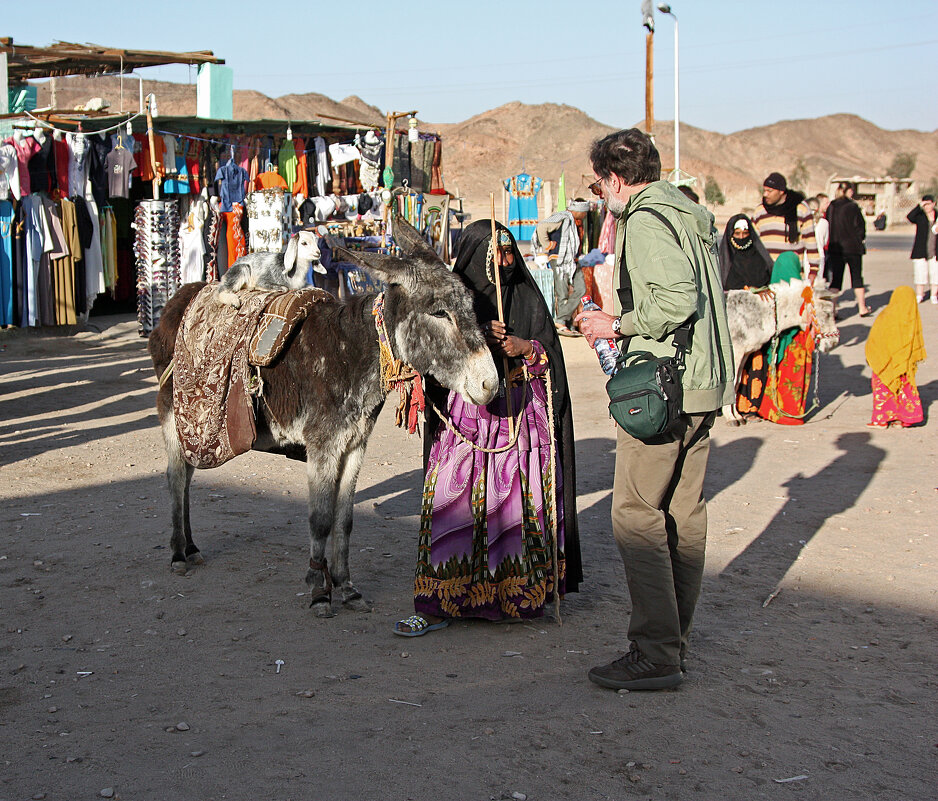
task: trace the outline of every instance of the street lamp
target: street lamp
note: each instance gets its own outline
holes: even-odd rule
[[[678,37],[678,20],[668,3],[659,3],[657,7],[664,14],[672,16],[674,20],[674,136],[675,165],[674,170],[675,181],[680,181],[680,157],[679,134],[679,60]]]

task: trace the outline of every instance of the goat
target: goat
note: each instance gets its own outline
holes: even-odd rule
[[[355,489],[367,442],[385,400],[374,312],[377,293],[357,295],[346,301],[324,300],[298,327],[280,357],[269,367],[259,368],[263,391],[258,403],[254,450],[301,456],[306,460],[309,492],[310,559],[306,578],[315,615],[332,616],[331,593],[333,582],[341,591],[343,605],[356,609],[369,608],[350,579],[348,557]],[[498,379],[494,362],[479,328],[468,291],[412,228],[398,219],[394,236],[407,257],[352,252],[342,255],[387,283],[383,301],[384,322],[392,352],[422,375],[432,375],[441,385],[456,391],[472,404],[487,404],[497,392]],[[168,457],[166,474],[172,502],[172,569],[179,574],[204,561],[192,537],[189,514],[189,488],[194,468],[185,461],[175,425],[171,378],[158,390],[157,409]],[[187,284],[168,302],[148,342],[156,374],[162,376],[173,356],[175,340],[185,309],[204,284]],[[332,538],[332,564],[327,566],[325,552],[328,538]]]
[[[313,263],[315,271],[322,273],[327,271],[319,264],[321,255],[316,232],[304,230],[292,235],[284,253],[257,252],[241,257],[231,265],[220,281],[217,290],[218,301],[239,309],[241,302],[236,293],[244,289],[280,290],[299,289],[306,285],[307,264]]]

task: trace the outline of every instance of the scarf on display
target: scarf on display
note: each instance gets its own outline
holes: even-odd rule
[[[763,207],[769,216],[780,216],[784,218],[786,225],[787,242],[794,243],[798,241],[800,234],[798,227],[798,205],[805,200],[805,195],[800,192],[788,189],[784,199],[778,204],[767,204],[763,201]]]
[[[898,392],[904,376],[913,386],[918,363],[927,357],[923,340],[921,319],[914,290],[908,286],[899,286],[893,291],[889,304],[875,319],[867,339],[865,350],[867,362],[875,374],[894,394]]]
[[[560,242],[556,254],[556,270],[569,284],[576,269],[580,241],[575,221],[571,212],[567,211],[557,212],[547,218],[546,222],[561,222]],[[546,247],[547,242],[537,242],[540,247]]]

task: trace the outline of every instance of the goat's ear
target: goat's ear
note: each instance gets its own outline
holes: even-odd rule
[[[363,268],[372,275],[389,285],[396,284],[411,288],[417,288],[417,278],[415,268],[406,261],[390,255],[344,250],[344,248],[335,248],[333,252],[334,258],[344,262],[348,262]]]
[[[284,273],[288,276],[292,276],[297,261],[298,245],[298,237],[295,235],[291,235],[284,254]]]
[[[432,248],[417,230],[395,211],[392,218],[392,229],[394,241],[401,248],[405,255],[424,258],[431,263],[438,262],[442,264],[442,260],[433,247]]]

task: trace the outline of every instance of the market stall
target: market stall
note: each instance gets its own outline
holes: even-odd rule
[[[312,120],[214,120],[197,117],[157,117],[152,94],[143,109],[117,116],[85,111],[23,109],[5,116],[14,133],[0,143],[0,326],[67,325],[93,314],[137,309],[141,334],[153,329],[163,305],[182,282],[219,279],[238,257],[257,250],[280,252],[291,233],[302,227],[327,225],[329,243],[353,249],[389,250],[393,246],[385,224],[394,206],[447,256],[451,245],[448,204],[440,170],[441,144],[439,135],[419,132],[411,113],[404,130],[397,130],[398,114],[389,114],[385,130],[351,122]],[[349,265],[333,261],[324,280],[334,292],[359,291],[369,280]]]

